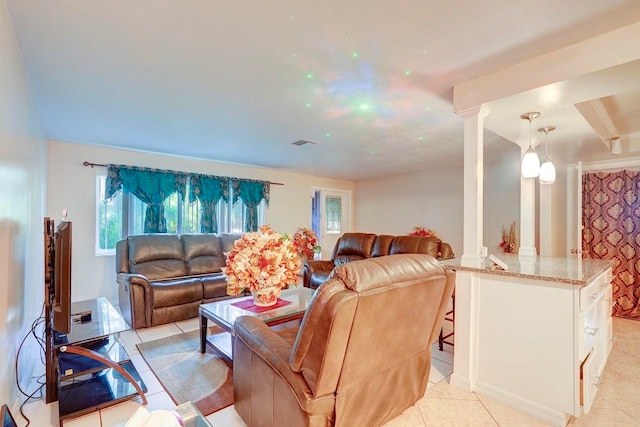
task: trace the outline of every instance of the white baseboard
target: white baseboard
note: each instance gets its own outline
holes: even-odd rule
[[[451,375],[450,380],[450,385],[468,392],[472,392],[471,385],[470,381],[465,377],[458,375],[455,372]]]
[[[496,401],[502,403],[519,411],[527,414],[537,419],[558,427],[565,427],[570,418],[569,414],[546,407],[540,405],[486,384],[480,383],[476,383],[473,391]]]

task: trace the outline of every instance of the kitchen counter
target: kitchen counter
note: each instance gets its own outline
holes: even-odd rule
[[[450,381],[451,385],[489,397],[555,426],[564,427],[572,416],[576,417],[589,412],[599,386],[612,344],[611,302],[612,298],[612,262],[600,260],[545,257],[537,257],[531,262],[522,262],[518,255],[502,254],[498,257],[508,265],[506,270],[495,268],[487,257],[482,267],[461,266],[458,259],[442,261],[444,267],[456,271],[454,343],[454,371]]]
[[[488,257],[484,260],[485,267],[475,267],[461,266],[459,259],[444,260],[440,263],[446,267],[457,271],[468,271],[527,279],[544,280],[582,286],[586,285],[613,265],[613,261],[605,260],[555,257],[537,257],[534,263],[521,263],[518,254],[501,254],[496,256],[508,265],[508,270],[503,270],[494,266]]]

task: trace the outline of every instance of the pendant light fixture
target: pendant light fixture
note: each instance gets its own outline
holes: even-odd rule
[[[622,148],[620,138],[619,136],[614,136],[610,138],[610,151],[612,155],[618,155],[622,153]]]
[[[545,132],[545,156],[542,164],[540,167],[539,176],[541,184],[551,184],[555,182],[556,176],[556,171],[554,166],[548,153],[548,133],[556,129],[556,126],[546,126],[538,129],[539,132]]]
[[[532,120],[540,116],[540,112],[530,112],[520,115],[521,118],[529,121],[529,147],[522,159],[521,169],[522,177],[525,178],[534,178],[539,175],[540,167],[540,160],[532,145],[532,135],[531,124]]]

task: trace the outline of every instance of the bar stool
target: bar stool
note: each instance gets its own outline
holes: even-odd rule
[[[454,347],[454,340],[453,340],[455,325],[455,288],[452,297],[452,309],[445,313],[444,321],[451,321],[452,331],[444,335],[444,330],[442,327],[439,336],[438,343],[440,351],[443,351],[443,345],[448,344]]]

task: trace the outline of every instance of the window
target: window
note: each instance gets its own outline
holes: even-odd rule
[[[116,242],[122,239],[122,209],[123,205],[122,200],[122,192],[108,202],[104,202],[106,176],[98,176],[96,180],[97,192],[96,221],[96,247],[95,249],[96,255],[109,255],[114,253]]]
[[[333,197],[327,196],[325,199],[326,218],[326,222],[325,227],[327,233],[334,233],[338,234],[341,233],[342,223],[341,225],[342,208],[341,204],[343,199],[339,197]]]
[[[106,176],[97,176],[96,205],[96,255],[115,255],[115,246],[118,241],[129,235],[144,234],[144,221],[147,204],[143,202],[128,192],[121,192],[108,202],[104,202]],[[189,192],[187,184],[186,201],[176,192],[165,200],[164,205],[167,233],[182,234],[200,232],[201,204],[197,199],[192,204],[188,197]],[[216,210],[217,214],[218,232],[223,233],[238,233],[244,231],[246,215],[246,208],[240,199],[230,207],[228,203],[222,201],[218,202]],[[258,208],[258,224],[265,224],[266,203],[263,199]]]

